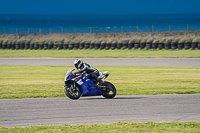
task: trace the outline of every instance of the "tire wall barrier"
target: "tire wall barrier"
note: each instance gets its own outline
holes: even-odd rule
[[[48,43],[45,43],[44,46],[44,50],[47,50],[48,48]]]
[[[135,42],[134,45],[134,49],[136,49],[140,48],[140,42]]]
[[[152,43],[152,49],[155,50],[158,48],[158,43],[154,42],[156,43]]]
[[[164,45],[165,50],[167,50],[171,49],[171,43],[169,42],[165,42]]]
[[[133,47],[134,49],[134,42],[129,42],[128,44],[128,48],[130,51]]]
[[[105,46],[105,50],[109,50],[111,47],[111,43],[109,42],[107,42]]]
[[[7,45],[7,49],[11,49],[11,44],[9,42]]]
[[[63,44],[59,43],[58,46],[58,50],[64,49],[63,48]]]
[[[41,44],[42,43],[34,42],[28,42],[23,43],[15,42],[16,43],[12,42],[7,41],[7,42],[0,41],[0,49],[17,50],[29,50],[27,49],[34,50],[52,50],[50,49],[56,50],[60,50],[64,49],[64,50],[83,49],[88,49],[103,50],[107,50],[111,49],[112,50],[123,49],[123,50],[127,49],[131,50],[132,49],[141,49],[151,50],[149,49],[156,50],[163,50],[161,49],[170,50],[183,50],[181,49],[189,50],[187,49],[196,50],[200,50],[200,42],[184,41],[186,42],[181,41],[167,42],[162,42],[154,41],[148,42],[150,41],[144,42],[126,42],[119,42],[115,41],[105,42],[84,42],[58,43],[51,42],[49,43],[46,42]]]
[[[75,43],[74,45],[74,49],[79,49],[79,43]]]
[[[41,50],[45,47],[44,46],[43,44],[39,44],[39,50]]]
[[[84,49],[85,44],[83,43],[79,43],[79,49]],[[67,47],[66,48],[67,50]]]
[[[53,48],[55,51],[58,47],[58,45],[57,44],[53,44]]]
[[[69,43],[69,50],[72,50],[74,47],[74,43]]]
[[[93,49],[94,47],[94,42],[91,42],[89,45],[89,49]]]
[[[141,50],[145,48],[146,47],[146,43],[145,42],[141,42],[140,44],[140,48]]]
[[[190,49],[191,47],[191,42],[185,42],[184,45],[185,50],[186,49]]]
[[[48,43],[48,48],[50,51],[53,47],[53,44],[52,43]]]
[[[18,43],[19,44],[15,44],[16,51],[17,50],[21,49],[20,48],[20,44]]]
[[[25,43],[25,50],[28,50],[30,48],[30,44],[29,43]]]
[[[12,50],[15,50],[15,44],[12,44],[11,47]]]
[[[34,44],[35,43],[31,42],[29,44],[29,49],[32,50],[34,49]]]
[[[111,42],[111,49],[114,50],[117,48],[117,43],[113,42],[112,44]]]
[[[163,42],[159,42],[158,45],[158,49],[161,50],[164,48],[164,43]]]
[[[2,49],[2,41],[0,41],[0,49]]]
[[[175,42],[174,44],[173,42],[169,44],[171,44],[171,49],[173,50],[177,49],[177,43]]]
[[[99,43],[95,43],[94,45],[94,49],[96,49],[96,50],[100,48],[100,41]]]
[[[192,50],[195,50],[197,47],[198,46],[198,42],[192,42],[191,45]]]
[[[24,43],[20,43],[20,48],[22,51],[25,47],[25,44]]]
[[[121,43],[117,43],[117,49],[121,49],[123,44]]]
[[[200,49],[200,41],[197,46],[198,48],[199,51]]]
[[[90,43],[85,43],[84,48],[87,49],[90,47]]]
[[[177,46],[178,50],[182,50],[184,47],[184,43],[178,43]]]
[[[129,43],[125,42],[123,44],[123,49],[127,49],[128,48],[128,44]]]
[[[152,42],[146,42],[146,48],[147,50],[152,49]]]

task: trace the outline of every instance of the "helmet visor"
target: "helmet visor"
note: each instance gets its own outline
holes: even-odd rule
[[[78,70],[78,64],[75,64],[75,66]]]
[[[76,68],[79,69],[81,65],[81,61],[79,60],[75,65]]]

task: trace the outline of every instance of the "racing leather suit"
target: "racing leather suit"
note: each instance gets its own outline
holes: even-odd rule
[[[86,76],[91,79],[93,79],[97,81],[98,83],[99,81],[98,77],[99,75],[99,71],[96,69],[92,67],[88,64],[87,63],[83,63],[83,66],[81,67],[80,68],[77,72],[73,73],[75,74],[84,73],[88,74]]]

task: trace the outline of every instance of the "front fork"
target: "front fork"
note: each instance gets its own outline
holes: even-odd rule
[[[70,83],[66,84],[65,83],[65,88],[66,86],[71,93],[76,93],[74,92],[79,90],[76,89],[76,83],[74,82],[72,83],[68,84]]]

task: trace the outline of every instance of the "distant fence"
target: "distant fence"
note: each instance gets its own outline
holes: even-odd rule
[[[42,34],[61,33],[114,33],[133,32],[152,32],[167,31],[171,32],[172,31],[190,31],[200,30],[200,27],[189,26],[189,24],[188,24],[184,26],[171,26],[173,25],[165,26],[154,26],[156,25],[148,26],[134,26],[108,27],[66,27],[42,28],[12,28],[8,27],[0,28],[0,34]]]

